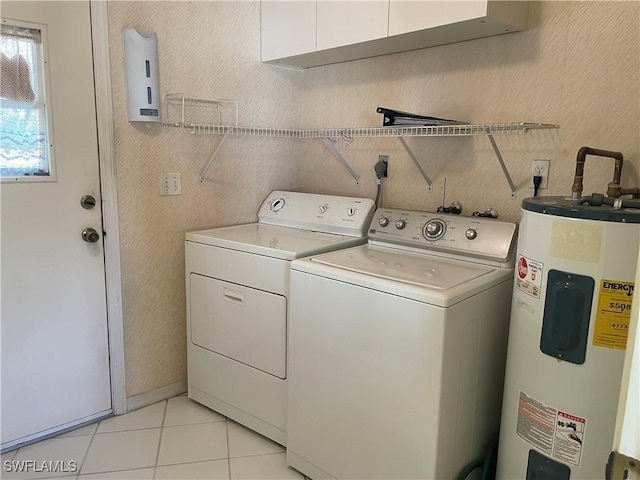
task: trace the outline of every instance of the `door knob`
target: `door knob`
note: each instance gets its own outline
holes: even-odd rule
[[[94,196],[90,195],[84,195],[81,199],[80,203],[83,208],[86,209],[92,209],[94,208],[96,204],[96,200]]]
[[[95,229],[91,228],[85,228],[82,233],[82,237],[85,242],[92,243],[96,243],[100,240],[100,235]]]

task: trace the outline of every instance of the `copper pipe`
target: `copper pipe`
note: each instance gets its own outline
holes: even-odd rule
[[[572,199],[580,199],[583,189],[583,181],[585,160],[587,155],[591,155],[611,158],[615,159],[614,174],[612,182],[609,185],[607,195],[611,197],[611,193],[616,193],[620,185],[623,160],[623,153],[590,148],[592,147],[581,147],[578,152],[576,162],[576,171],[572,188]]]
[[[640,198],[640,188],[636,187],[630,188],[623,188],[618,184],[612,182],[608,184],[607,196],[613,198],[618,198],[622,196],[628,195],[632,195],[634,199]]]

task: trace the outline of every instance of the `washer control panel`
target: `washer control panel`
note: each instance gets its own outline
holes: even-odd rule
[[[368,234],[370,241],[395,244],[403,246],[500,262],[509,261],[513,255],[517,229],[517,224],[479,217],[465,217],[459,215],[380,208],[375,213]]]
[[[367,228],[371,222],[374,211],[374,203],[371,199],[302,193],[298,192],[274,191],[267,197],[259,211],[258,216],[259,223],[330,233],[359,237],[366,236]]]

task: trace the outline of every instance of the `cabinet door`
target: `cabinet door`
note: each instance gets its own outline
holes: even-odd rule
[[[316,2],[307,0],[283,1],[261,0],[261,57],[263,62],[296,55],[312,52],[316,50]]]
[[[488,0],[459,1],[425,0],[390,0],[389,11],[389,36],[402,34],[460,22],[486,16]]]
[[[388,16],[389,0],[369,0],[355,1],[333,0],[317,0],[317,50],[321,50],[353,44],[386,37],[388,32]]]

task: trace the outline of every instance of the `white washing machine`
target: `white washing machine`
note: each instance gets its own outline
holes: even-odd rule
[[[265,200],[258,213],[259,222],[187,233],[185,247],[186,263],[188,384],[189,397],[281,444],[286,445],[287,343],[290,262],[297,258],[361,244],[366,241],[366,229],[373,213],[373,202],[369,199],[274,191]]]
[[[378,209],[370,228],[368,244],[292,262],[288,414],[288,464],[314,479],[453,479],[468,463],[482,458],[499,431],[503,379],[513,278],[513,262],[516,225],[491,219],[390,209]]]

